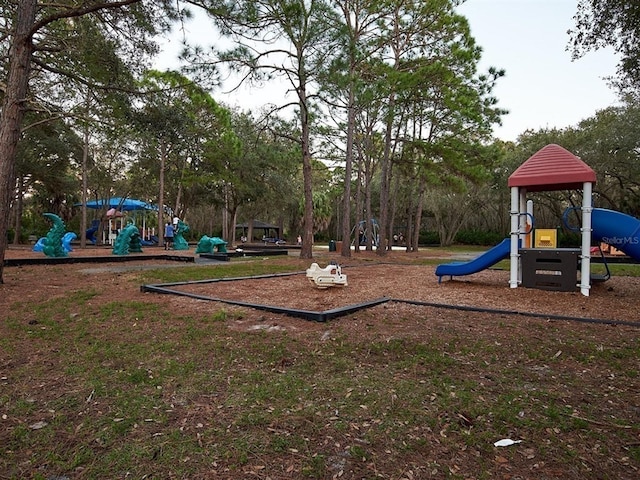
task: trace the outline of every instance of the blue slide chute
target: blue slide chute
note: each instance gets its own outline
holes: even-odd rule
[[[506,238],[502,242],[468,262],[457,262],[438,265],[435,272],[438,278],[439,283],[443,276],[459,276],[473,274],[488,268],[500,261],[509,257],[510,253],[510,246],[511,242],[510,238]]]
[[[592,212],[592,240],[606,243],[625,253],[636,260],[640,260],[640,220],[632,216],[616,211],[599,208],[594,208]]]

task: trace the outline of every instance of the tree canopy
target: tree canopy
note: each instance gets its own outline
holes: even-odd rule
[[[470,228],[504,235],[508,225],[504,187],[509,173],[546,143],[558,143],[580,156],[598,172],[597,200],[613,208],[637,213],[639,202],[636,129],[638,109],[634,96],[625,97],[623,106],[606,109],[572,127],[523,133],[515,143],[492,140],[492,128],[506,112],[498,107],[493,91],[504,73],[498,66],[478,71],[482,50],[473,37],[466,19],[457,13],[458,0],[437,0],[432,2],[311,0],[236,2],[211,0],[149,1],[145,0],[93,1],[64,0],[55,4],[29,0],[0,4],[1,97],[0,140],[0,230],[0,251],[4,254],[10,223],[16,237],[34,232],[33,216],[48,208],[77,223],[73,205],[90,197],[134,195],[159,205],[156,227],[160,227],[168,211],[193,222],[192,234],[222,235],[233,244],[236,223],[259,218],[278,225],[290,238],[303,237],[302,256],[310,256],[314,240],[342,239],[342,255],[350,255],[352,243],[366,238],[366,247],[384,253],[398,237],[409,252],[424,243],[427,232],[446,245]],[[609,43],[633,59],[635,7],[623,11],[620,2],[581,1],[573,39],[576,55]],[[186,68],[180,71],[150,70],[158,34],[189,14],[187,6],[208,13],[213,31],[227,38],[206,48],[185,48]],[[264,98],[265,109],[241,112],[217,101],[217,84],[228,72],[238,73],[240,81],[265,83],[278,77],[290,86],[287,99]],[[540,196],[541,218],[552,219],[572,195]],[[631,60],[624,81],[638,85]],[[21,218],[29,219],[27,232],[21,232]],[[360,228],[380,235],[357,235]],[[615,23],[617,30],[601,30]]]
[[[575,28],[570,31],[570,47],[574,58],[580,58],[588,52],[609,46],[613,48],[620,56],[620,62],[618,66],[618,73],[621,81],[619,85],[623,90],[631,89],[636,91],[640,85],[640,3],[626,0],[579,0],[575,17]]]

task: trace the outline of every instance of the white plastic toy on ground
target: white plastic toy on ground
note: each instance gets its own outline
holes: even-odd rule
[[[334,264],[330,264],[321,269],[317,263],[312,263],[309,269],[306,270],[306,276],[312,284],[313,283],[318,289],[325,289],[334,286],[347,286],[347,276],[342,274],[340,265]]]

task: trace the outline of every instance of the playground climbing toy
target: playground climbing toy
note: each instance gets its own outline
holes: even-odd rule
[[[66,228],[64,223],[60,217],[52,213],[44,213],[43,215],[52,221],[53,225],[45,237],[40,238],[33,248],[33,251],[42,251],[47,257],[66,257],[71,249],[70,242],[77,236],[72,232],[65,232]]]
[[[74,251],[70,243],[75,240],[78,236],[73,232],[66,232],[61,239],[62,245],[63,250],[67,253]],[[44,250],[47,237],[41,237],[35,244],[32,250],[35,252],[43,252]]]
[[[592,206],[592,189],[596,179],[596,173],[580,159],[560,146],[552,144],[544,147],[522,164],[509,178],[508,182],[511,192],[511,229],[509,238],[470,262],[438,265],[435,272],[440,281],[444,276],[467,275],[481,271],[506,258],[510,259],[510,287],[531,286],[538,288],[579,291],[585,296],[589,296],[592,281],[599,281],[591,272],[591,245],[593,241],[599,241],[615,247],[636,260],[640,260],[640,220],[625,214]],[[533,203],[526,198],[527,192],[554,191],[559,190],[582,190],[582,206],[578,208],[580,215],[581,248],[577,249],[546,248],[529,251],[524,247],[530,247],[533,213]],[[547,238],[537,246],[554,247],[555,242],[551,235],[540,235]]]
[[[126,227],[122,229],[116,238],[112,252],[115,255],[127,255],[131,252],[140,253],[142,252],[141,245],[141,239],[138,227],[136,227],[133,223],[129,223]]]
[[[195,253],[198,254],[206,253],[211,254],[216,250],[220,253],[226,253],[227,251],[226,246],[227,242],[218,237],[211,237],[203,235],[198,243]]]
[[[184,237],[185,234],[189,232],[189,226],[181,220],[178,220],[177,227],[174,232],[173,246],[173,250],[188,250],[189,248],[188,243]]]

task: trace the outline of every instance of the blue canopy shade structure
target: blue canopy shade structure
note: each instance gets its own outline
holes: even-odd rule
[[[111,208],[122,211],[152,210],[157,212],[157,207],[140,200],[120,197],[113,197],[109,199],[102,199],[89,201],[85,204],[87,208],[96,209],[111,209]],[[82,206],[82,203],[78,203],[73,206]]]
[[[128,221],[132,221],[136,224],[136,220],[139,216],[142,221],[142,232],[143,240],[150,240],[155,234],[155,227],[147,229],[146,222],[147,212],[158,212],[158,207],[141,200],[123,197],[113,197],[108,199],[99,199],[86,202],[86,208],[97,210],[102,210],[106,212],[106,219],[104,218],[87,230],[87,240],[97,231],[101,221],[108,221],[108,223],[102,231],[102,244],[109,242],[113,244],[119,229],[123,228],[123,212],[132,212],[132,217],[127,217]],[[82,202],[73,205],[77,207],[82,206]],[[95,242],[95,239],[89,241]]]

